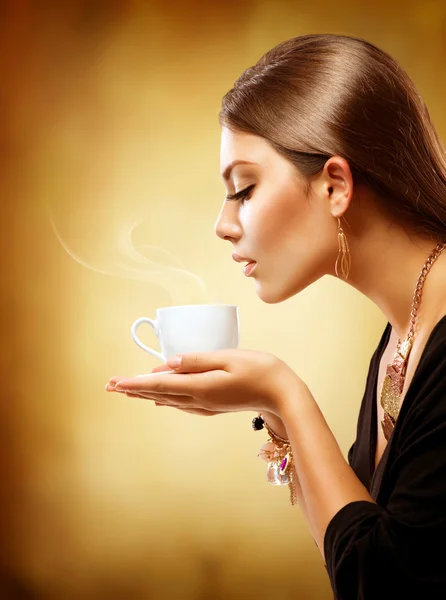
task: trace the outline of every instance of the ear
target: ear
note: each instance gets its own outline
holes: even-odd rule
[[[317,187],[320,196],[327,199],[329,206],[330,212],[333,217],[341,217],[348,209],[353,196],[353,187],[354,189],[353,177],[348,162],[343,158],[339,156],[332,156],[325,164],[323,170],[318,177]]]

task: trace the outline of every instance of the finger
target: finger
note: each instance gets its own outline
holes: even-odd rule
[[[125,392],[125,394],[127,397],[134,398],[141,398],[138,394],[127,392]]]
[[[194,409],[187,406],[178,406],[174,404],[164,403],[160,402],[157,400],[153,403],[157,406],[162,406],[167,407],[176,408],[185,412],[191,412],[192,414],[211,413],[213,414],[212,411],[207,411],[204,409]],[[128,397],[133,398],[137,398],[145,400],[149,399],[150,400],[156,400],[153,398],[149,398],[146,396],[136,393],[126,392],[122,392]],[[220,414],[219,412],[215,414]]]
[[[199,380],[200,375],[179,374],[172,371],[158,373],[152,373],[134,378],[121,380],[115,384],[116,391],[126,391],[142,393],[151,393],[167,395],[181,395],[192,396],[200,389],[203,382]]]
[[[134,398],[138,398],[146,400],[152,400],[158,406],[168,406],[176,408],[181,408],[178,405],[168,401],[165,396],[159,395],[149,395],[146,393],[141,393],[137,391],[130,392],[126,391],[117,391],[112,389],[118,393],[124,394],[128,397]],[[180,402],[181,401],[187,402],[193,399],[190,397],[175,396],[175,402]],[[181,409],[186,408],[190,408],[189,404],[185,404]],[[205,409],[193,409],[196,410],[201,410],[205,411]],[[205,412],[211,412],[210,410]]]
[[[159,400],[159,397],[155,402],[155,398],[149,397],[145,395],[140,394],[136,392],[130,392],[126,391],[128,392],[116,392],[127,396],[128,397],[133,398],[137,398],[145,400],[154,400],[156,405],[157,403],[161,405],[161,403],[157,400]],[[174,404],[164,403],[162,405],[167,406],[176,407]]]
[[[154,369],[152,369],[151,373],[156,373],[163,372],[171,370],[169,366],[167,364],[157,365]]]
[[[198,408],[193,404],[194,400],[191,396],[173,395],[171,396],[163,394],[157,394],[150,392],[150,393],[143,390],[132,390],[131,394],[132,393],[137,395],[142,398],[170,406],[177,406],[182,405],[194,408]]]
[[[160,399],[150,398],[146,396],[136,393],[127,392],[123,392],[126,396],[132,398],[147,399],[154,400],[154,405],[161,407],[168,407],[173,408],[196,415],[203,416],[211,416],[220,414],[224,414],[220,411],[213,411],[201,408],[194,408],[187,404],[181,405],[172,404],[164,401],[160,401]]]
[[[203,372],[213,370],[226,370],[229,362],[230,352],[235,351],[221,350],[220,351],[195,353],[188,353],[174,356],[169,358],[166,364],[177,372],[188,373],[192,373]]]
[[[142,399],[147,400],[147,398],[143,397],[136,393],[127,392],[123,391],[118,391],[113,388],[106,391],[113,391],[119,394],[125,395],[129,397]],[[106,388],[107,390],[107,385]]]
[[[117,382],[123,379],[123,377],[115,376],[113,377],[112,377],[106,385],[105,387],[106,391],[115,391],[115,386]]]
[[[196,400],[190,396],[160,394],[153,392],[149,392],[145,390],[114,390],[118,393],[129,395],[129,397],[136,397],[141,398],[147,400],[151,400],[155,402],[162,403],[163,405],[172,406],[182,405],[191,407]]]
[[[172,373],[174,372],[165,365],[162,365],[157,367],[150,373],[143,374],[137,375],[132,379],[138,379],[147,377],[151,375],[155,372],[159,372]],[[121,381],[127,378],[120,376],[113,376],[105,386],[107,391],[115,391],[116,384]]]

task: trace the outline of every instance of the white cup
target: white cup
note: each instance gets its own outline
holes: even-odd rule
[[[131,334],[134,341],[140,348],[158,358],[164,362],[173,355],[191,352],[210,352],[222,349],[237,348],[239,341],[239,322],[238,307],[233,305],[209,305],[186,305],[160,308],[156,310],[156,319],[141,317],[134,322],[131,328]],[[137,334],[137,329],[143,323],[147,323],[153,328],[161,349],[161,353],[143,344]]]

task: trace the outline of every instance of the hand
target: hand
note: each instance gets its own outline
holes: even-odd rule
[[[169,359],[165,365],[158,367],[150,374],[127,379],[112,378],[106,388],[109,391],[120,391],[130,395],[153,400],[161,404],[189,410],[209,411],[213,413],[244,411],[267,411],[280,416],[282,399],[287,397],[286,390],[291,381],[300,381],[296,374],[282,361],[269,353],[247,350],[230,349],[207,353],[190,353],[182,355],[182,362],[180,368],[174,365],[173,359]],[[165,368],[173,369],[175,373],[161,373]]]
[[[186,405],[184,406],[178,405],[174,406],[159,401],[155,401],[155,405],[159,407],[165,406],[169,406],[187,413],[202,416],[214,416],[222,413],[218,411],[213,411],[201,409],[193,409]],[[115,389],[116,384],[124,379],[124,377],[114,376],[110,380],[106,387],[106,391],[119,391]],[[152,373],[171,372],[171,369],[165,363],[154,368],[151,372]],[[124,393],[127,397],[140,398],[146,398],[135,393],[127,392],[119,392]]]
[[[275,433],[277,433],[280,437],[284,438],[288,437],[285,427],[281,419],[276,415],[266,411],[262,411],[262,416]],[[178,406],[176,408],[184,412],[196,415],[205,416],[214,416],[223,413],[220,411],[212,411],[200,409],[191,409],[185,406],[184,407]],[[170,371],[170,369],[166,364],[155,367],[152,371],[152,373]],[[159,402],[155,402],[155,406],[168,406]],[[116,381],[123,379],[122,377],[120,378],[116,378]]]

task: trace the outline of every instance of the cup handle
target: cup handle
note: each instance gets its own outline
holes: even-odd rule
[[[142,323],[146,323],[150,325],[153,329],[157,337],[158,333],[156,321],[146,317],[141,317],[134,322],[131,327],[131,333],[132,337],[135,342],[140,348],[158,358],[163,362],[165,362],[165,360],[161,353],[156,351],[142,343],[136,333],[137,329]]]

